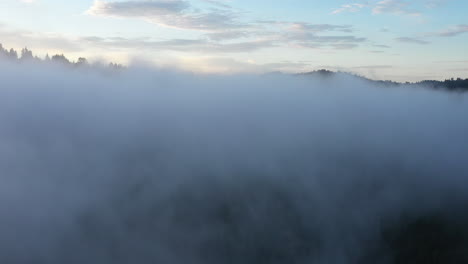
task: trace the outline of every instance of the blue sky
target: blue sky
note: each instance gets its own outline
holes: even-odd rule
[[[93,59],[101,59],[127,63],[132,60],[145,60],[158,65],[202,72],[268,72],[272,71],[301,72],[324,68],[353,72],[377,79],[388,79],[400,81],[414,81],[424,79],[441,79],[453,77],[468,77],[468,15],[468,1],[458,0],[382,0],[352,1],[344,0],[310,1],[294,0],[287,1],[245,0],[107,0],[103,1],[83,0],[1,0],[0,5],[0,42],[7,47],[20,48],[26,46],[42,57],[47,53],[64,53],[72,59],[83,56]]]

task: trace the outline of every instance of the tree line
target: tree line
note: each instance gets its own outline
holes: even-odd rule
[[[434,80],[425,80],[411,83],[409,82],[402,83],[389,80],[372,80],[362,76],[350,73],[342,72],[336,72],[324,69],[320,69],[315,71],[302,73],[298,75],[307,76],[313,76],[320,77],[324,78],[331,77],[337,74],[344,74],[351,75],[369,82],[374,83],[385,86],[398,86],[402,85],[413,86],[422,86],[427,87],[433,89],[440,89],[444,90],[464,92],[468,92],[468,78],[464,79],[460,78],[456,78],[447,79],[442,81]]]
[[[26,47],[19,52],[12,48],[8,49],[4,48],[0,42],[0,61],[1,59],[17,62],[26,62],[49,63],[55,63],[73,67],[82,67],[91,66],[87,59],[83,57],[79,57],[76,61],[72,61],[68,59],[65,55],[61,54],[56,54],[51,56],[50,57],[48,53],[43,59],[33,54],[33,52]],[[124,67],[120,64],[111,62],[108,65],[109,68],[116,69],[120,69]]]

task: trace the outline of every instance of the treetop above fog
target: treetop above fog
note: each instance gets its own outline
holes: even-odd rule
[[[75,67],[85,67],[91,65],[86,58],[82,57],[78,58],[76,61],[72,61],[67,58],[64,54],[57,54],[50,56],[48,53],[43,59],[34,55],[33,52],[26,47],[22,49],[20,53],[13,49],[9,49],[4,48],[0,42],[0,60],[4,60],[3,59],[15,62],[24,62],[49,63],[54,63],[61,64],[66,66]],[[110,62],[108,65],[109,68],[116,69],[120,69],[124,67],[119,64]]]

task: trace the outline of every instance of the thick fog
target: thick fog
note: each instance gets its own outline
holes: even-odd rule
[[[413,263],[434,248],[446,255],[436,257],[447,263],[459,261],[464,253],[468,198],[468,98],[464,94],[430,90],[423,87],[383,87],[343,73],[327,77],[272,75],[200,75],[138,66],[117,72],[86,69],[65,69],[55,66],[2,63],[0,71],[0,263],[155,263],[174,264],[351,263]],[[450,249],[438,244],[422,253],[403,244],[426,242],[424,224],[421,231],[414,231],[424,239],[405,238],[414,222],[427,221],[435,241],[449,236]]]

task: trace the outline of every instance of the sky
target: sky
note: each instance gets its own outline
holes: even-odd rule
[[[27,47],[40,57],[50,54],[63,53],[70,58],[86,57],[90,60],[104,60],[127,64],[138,60],[164,67],[172,67],[195,72],[219,73],[305,72],[324,68],[355,73],[374,79],[401,81],[416,81],[425,79],[468,78],[468,15],[468,0],[370,0],[366,1],[330,0],[301,0],[277,1],[255,0],[84,0],[0,0],[0,42],[4,47],[17,49]]]

